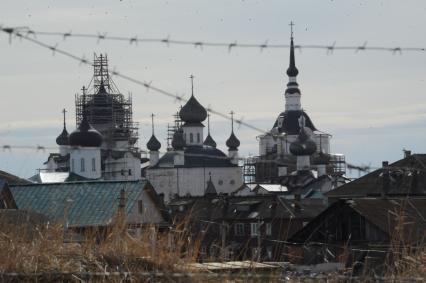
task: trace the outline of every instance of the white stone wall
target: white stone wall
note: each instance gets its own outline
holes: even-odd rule
[[[165,197],[165,200],[168,200],[176,194],[183,196],[187,195],[198,196],[203,195],[211,172],[212,181],[218,193],[231,193],[243,185],[242,175],[242,171],[241,167],[203,167],[201,168],[163,168],[147,169],[147,179],[151,182],[157,193],[164,193]]]
[[[203,133],[203,126],[183,126],[183,129],[184,139],[186,143],[186,145],[202,145],[204,140]],[[192,136],[192,142],[191,139],[191,134]]]
[[[109,157],[105,160],[104,180],[137,180],[141,179],[141,166],[140,159],[134,156],[129,152],[125,152],[123,158],[116,159]]]
[[[72,147],[70,154],[70,171],[86,178],[93,179],[99,179],[101,176],[101,157],[100,148],[94,147]],[[83,171],[82,164],[82,160],[84,160],[84,169]],[[94,164],[92,163],[94,158]]]

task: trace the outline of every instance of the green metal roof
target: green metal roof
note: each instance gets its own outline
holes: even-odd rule
[[[109,224],[117,209],[121,190],[124,189],[126,193],[126,204],[125,211],[128,215],[136,201],[140,196],[148,182],[145,180],[137,181],[94,181],[76,182],[20,185],[10,186],[10,190],[19,209],[25,209],[46,215],[49,219],[61,222],[65,222],[65,213],[67,214],[68,227],[100,226],[104,226]]]

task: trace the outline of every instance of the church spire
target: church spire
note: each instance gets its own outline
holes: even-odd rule
[[[298,74],[298,69],[296,68],[295,61],[294,49],[293,34],[293,29],[294,23],[292,22],[290,22],[291,31],[291,35],[290,52],[290,58],[289,67],[287,70],[287,75],[290,77],[296,77]]]
[[[301,110],[301,104],[300,99],[301,93],[298,87],[297,79],[296,78],[299,72],[296,67],[295,60],[293,36],[293,29],[294,23],[292,22],[290,23],[291,31],[290,54],[289,66],[287,70],[287,74],[289,78],[289,82],[287,84],[287,88],[285,92],[286,103],[285,106],[286,111],[289,110]]]

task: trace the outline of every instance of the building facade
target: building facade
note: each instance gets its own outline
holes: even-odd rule
[[[204,122],[208,115],[207,111],[198,101],[194,95],[192,86],[192,95],[185,105],[180,109],[179,116],[181,121],[174,132],[171,144],[172,148],[159,159],[159,151],[161,145],[153,134],[147,145],[150,155],[151,165],[146,171],[146,176],[156,189],[158,193],[163,193],[166,201],[178,196],[203,196],[207,188],[207,180],[211,179],[219,193],[231,193],[241,186],[243,182],[242,177],[242,169],[238,164],[238,149],[240,142],[235,135],[232,127],[231,135],[226,143],[228,150],[228,154],[226,154],[216,147],[216,143],[211,136],[209,131],[207,137],[204,138]]]

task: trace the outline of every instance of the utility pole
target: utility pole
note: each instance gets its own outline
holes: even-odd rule
[[[225,221],[222,221],[221,228],[221,250],[222,258],[222,262],[225,261],[225,256],[226,250],[225,252],[226,236],[226,226]]]
[[[261,223],[260,218],[258,218],[257,229],[257,262],[260,262],[261,252]]]

